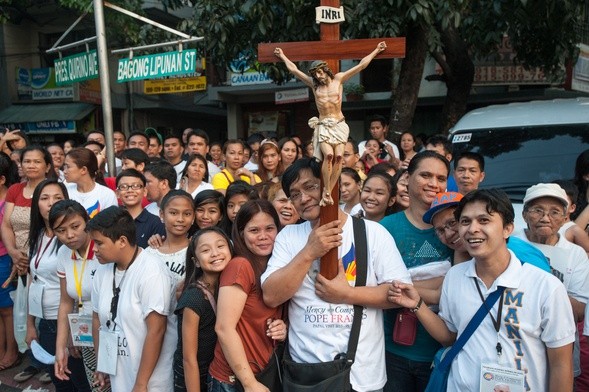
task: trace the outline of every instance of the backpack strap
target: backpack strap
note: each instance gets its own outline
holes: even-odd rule
[[[367,244],[365,222],[361,219],[351,217],[353,223],[356,269],[356,278],[355,287],[365,286],[367,277],[367,266],[368,262],[367,257]],[[363,311],[363,306],[358,305],[354,305],[354,316],[349,341],[348,346],[347,359],[352,362],[354,361],[358,343]]]

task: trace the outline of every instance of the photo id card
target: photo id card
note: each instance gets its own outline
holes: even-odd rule
[[[481,364],[480,381],[480,392],[524,392],[524,381],[525,375],[523,371],[493,364]]]
[[[79,347],[93,347],[92,326],[92,315],[88,315],[77,313],[68,314],[69,323],[72,341],[74,346]]]

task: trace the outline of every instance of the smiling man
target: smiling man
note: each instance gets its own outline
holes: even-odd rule
[[[396,304],[412,309],[422,324],[435,339],[445,346],[452,345],[462,333],[487,296],[503,287],[505,290],[452,362],[447,389],[451,391],[475,391],[480,389],[485,367],[489,364],[521,382],[518,391],[572,391],[573,383],[572,348],[576,328],[570,306],[565,306],[568,301],[565,288],[556,278],[527,263],[522,264],[515,254],[507,248],[507,239],[513,230],[514,210],[508,197],[503,191],[495,189],[473,191],[463,197],[454,213],[458,222],[459,234],[473,259],[451,268],[445,278],[442,289],[439,316],[430,310],[413,286],[395,282],[389,291],[389,300]]]
[[[338,208],[338,220],[323,225],[319,224],[321,192],[319,163],[310,157],[296,160],[285,172],[282,178],[283,190],[293,203],[296,210],[306,222],[287,226],[277,235],[273,252],[267,268],[261,278],[264,300],[268,306],[275,307],[289,300],[289,348],[292,359],[298,363],[312,363],[332,361],[337,353],[346,352],[352,323],[353,305],[365,306],[355,361],[351,369],[351,384],[355,391],[380,391],[386,380],[384,358],[382,308],[386,307],[386,283],[394,280],[409,282],[409,276],[398,252],[393,238],[377,223],[365,220],[368,254],[366,287],[355,287],[356,277],[356,262],[352,219]],[[318,274],[320,258],[332,248],[338,248],[338,256],[341,260],[338,275],[331,281]]]

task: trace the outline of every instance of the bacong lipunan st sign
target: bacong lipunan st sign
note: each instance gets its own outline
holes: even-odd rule
[[[141,80],[193,73],[196,67],[196,49],[187,50],[154,54],[154,55],[139,56],[131,58],[124,58],[119,60],[117,74],[117,81],[118,83],[136,80]]]

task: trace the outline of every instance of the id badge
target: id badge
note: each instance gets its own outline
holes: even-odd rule
[[[93,316],[79,313],[68,314],[68,319],[72,341],[74,346],[79,347],[93,347],[92,326],[92,317]]]
[[[480,392],[493,392],[500,391],[521,392],[525,391],[524,387],[525,375],[523,371],[494,364],[481,364],[480,381]]]
[[[99,348],[97,362],[97,371],[109,374],[114,376],[116,374],[118,355],[118,332],[109,331],[103,328],[99,329]]]
[[[28,303],[29,307],[29,314],[35,317],[39,318],[43,318],[43,294],[45,285],[41,282],[37,282],[33,281],[29,288],[29,299]]]

